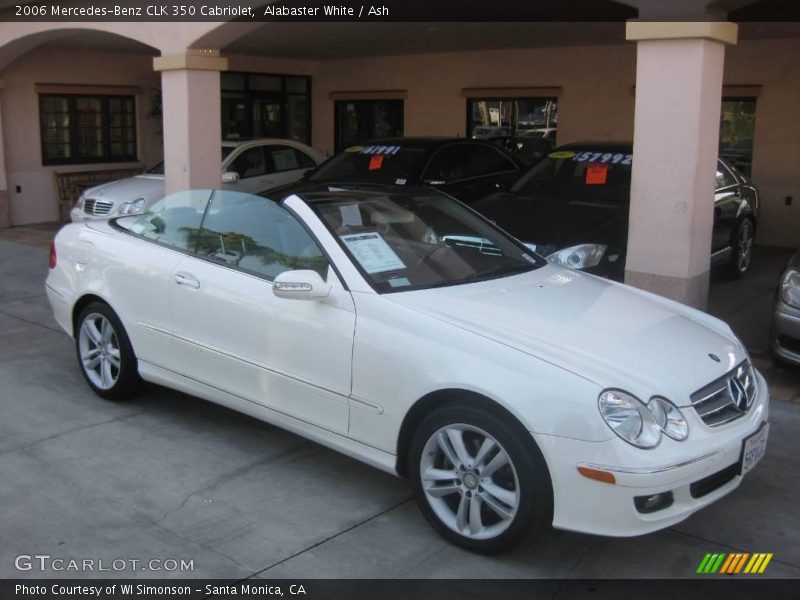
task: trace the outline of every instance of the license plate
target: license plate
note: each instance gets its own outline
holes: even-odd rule
[[[744,476],[755,467],[765,454],[767,443],[769,428],[769,424],[766,424],[755,433],[743,440],[743,446],[740,470],[741,475]]]

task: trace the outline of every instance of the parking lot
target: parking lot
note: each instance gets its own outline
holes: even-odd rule
[[[764,576],[800,578],[800,514],[795,503],[800,491],[800,375],[772,368],[766,352],[766,330],[775,282],[787,251],[765,248],[756,252],[754,268],[742,282],[713,276],[710,311],[731,323],[770,382],[773,397],[769,449],[763,461],[735,492],[676,527],[640,538],[612,539],[555,530],[510,554],[493,557],[475,556],[447,544],[430,529],[413,502],[408,484],[303,439],[224,408],[162,388],[152,387],[141,397],[126,403],[106,402],[88,391],[75,362],[72,341],[55,325],[44,294],[49,230],[8,233],[0,245],[0,508],[0,577],[79,576],[181,576],[227,578],[327,577],[334,578],[691,578],[706,552],[770,552],[775,554]],[[126,570],[113,572],[17,571],[14,558],[20,554],[46,554],[63,559],[169,559],[194,561],[191,572]]]

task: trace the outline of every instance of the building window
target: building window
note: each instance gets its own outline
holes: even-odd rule
[[[310,102],[311,82],[310,77],[303,76],[226,72],[221,74],[222,135],[224,140],[235,140],[251,138],[285,138],[311,144],[311,119]]]
[[[724,97],[722,101],[719,147],[719,156],[725,159],[748,177],[751,172],[756,109],[756,97]]]
[[[55,94],[39,94],[39,103],[43,165],[78,164],[133,161],[137,160],[135,102],[134,96]]]
[[[368,140],[378,138],[401,137],[404,131],[404,101],[400,99],[391,99],[387,100],[335,100],[335,149],[338,153],[346,148]]]
[[[556,98],[469,98],[467,102],[467,136],[476,139],[491,139],[517,137],[544,137],[555,144],[558,118],[558,106]]]

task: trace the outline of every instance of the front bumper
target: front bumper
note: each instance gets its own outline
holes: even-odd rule
[[[686,442],[676,442],[666,437],[654,450],[638,449],[617,438],[602,442],[591,442],[535,433],[534,438],[545,456],[551,475],[554,497],[553,527],[587,533],[619,537],[640,535],[671,526],[736,489],[744,478],[737,473],[744,439],[755,433],[768,421],[769,393],[763,377],[758,373],[758,395],[747,413],[734,421],[717,427],[705,426],[690,407],[683,410],[684,414],[691,412],[690,437]],[[653,512],[642,513],[636,507],[633,499],[671,491],[673,499],[671,505]],[[578,472],[579,465],[612,472],[617,483],[611,484],[587,478]]]
[[[790,306],[778,298],[774,307],[770,340],[772,353],[784,361],[800,366],[800,310]]]

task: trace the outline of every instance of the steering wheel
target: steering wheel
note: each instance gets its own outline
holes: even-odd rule
[[[442,241],[431,245],[418,260],[411,270],[415,274],[423,265],[427,264],[436,253],[446,249],[451,249],[449,245],[446,241]]]

